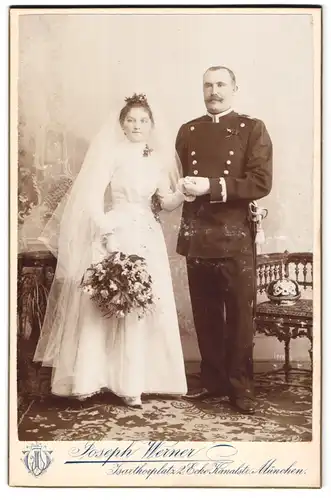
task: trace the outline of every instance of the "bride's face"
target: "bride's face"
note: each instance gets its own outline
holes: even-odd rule
[[[142,108],[136,107],[131,109],[128,113],[125,118],[122,126],[123,130],[127,137],[131,142],[142,142],[147,141],[151,131],[152,127],[152,123],[150,118],[147,112]]]

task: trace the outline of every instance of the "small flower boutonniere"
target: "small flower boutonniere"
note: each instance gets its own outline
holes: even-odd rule
[[[145,149],[143,151],[143,156],[146,157],[150,156],[153,151],[153,150],[154,149],[150,148],[149,147],[146,143]]]
[[[227,128],[226,131],[227,133],[226,138],[229,138],[230,137],[239,135],[239,133],[237,129],[235,129]]]

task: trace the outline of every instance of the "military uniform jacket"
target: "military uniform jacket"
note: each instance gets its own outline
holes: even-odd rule
[[[272,143],[264,123],[260,120],[232,111],[228,114],[220,117],[217,123],[208,115],[204,115],[181,126],[177,136],[176,149],[182,164],[183,176],[195,176],[208,177],[210,182],[210,194],[202,196],[197,196],[194,202],[184,202],[177,247],[177,253],[188,257],[223,258],[241,252],[252,251],[252,228],[248,218],[250,202],[262,198],[270,192],[272,184]],[[224,202],[224,182],[226,187],[226,198]]]

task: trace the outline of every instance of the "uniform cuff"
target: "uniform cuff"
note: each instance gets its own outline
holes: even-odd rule
[[[225,203],[227,200],[227,188],[225,180],[222,176],[221,178],[214,178],[210,179],[210,202],[213,203]]]

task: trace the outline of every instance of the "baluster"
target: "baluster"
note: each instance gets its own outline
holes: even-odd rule
[[[261,265],[258,272],[259,276],[259,281],[262,288],[263,286],[263,265]]]
[[[278,265],[276,264],[274,264],[274,271],[273,269],[274,276],[274,280],[278,279]]]
[[[303,266],[303,285],[305,290],[307,287],[307,283],[306,285],[307,279],[307,263],[304,263]]]
[[[284,274],[285,278],[288,278],[289,276],[289,267],[290,267],[288,262],[287,261],[284,265]]]
[[[297,262],[295,265],[295,269],[296,281],[299,281],[299,265]]]
[[[269,266],[265,265],[264,270],[264,284],[267,285],[268,283],[268,267]]]
[[[261,267],[260,265],[257,269],[256,277],[257,281],[257,288],[259,289],[261,286]]]
[[[257,289],[259,289],[261,285],[261,272],[260,268],[262,266],[259,266],[258,268],[257,266],[256,275],[257,285]]]
[[[269,281],[268,280],[269,284],[271,282],[273,278],[272,269],[272,265],[269,265],[268,273],[268,277]]]
[[[264,285],[263,278],[264,275],[263,274],[264,265],[263,264],[259,270],[259,276],[261,287],[263,288]]]

